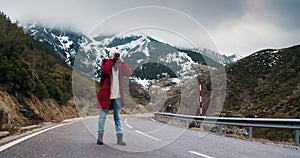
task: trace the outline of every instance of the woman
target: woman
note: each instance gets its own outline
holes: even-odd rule
[[[103,137],[106,117],[111,105],[114,111],[114,117],[115,127],[117,139],[117,145],[127,145],[123,139],[123,134],[121,126],[120,116],[121,106],[124,106],[124,91],[122,81],[122,76],[131,76],[131,70],[121,57],[119,52],[115,49],[110,49],[110,59],[102,59],[102,65],[101,72],[102,70],[101,80],[101,84],[99,92],[97,97],[98,101],[97,108],[102,109],[100,113],[98,124],[98,134],[97,145],[103,145]]]

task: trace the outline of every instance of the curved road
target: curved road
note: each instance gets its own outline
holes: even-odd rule
[[[188,158],[192,157],[201,158],[253,158],[265,158],[269,157],[276,158],[293,158],[300,157],[300,151],[292,148],[286,148],[280,145],[264,144],[259,142],[244,140],[209,134],[202,133],[195,131],[187,130],[173,126],[165,125],[145,117],[130,115],[124,115],[122,118],[122,125],[124,132],[124,138],[128,146],[120,146],[116,145],[113,120],[110,115],[107,120],[104,138],[105,145],[101,146],[96,144],[97,126],[98,117],[87,118],[74,122],[60,125],[39,133],[23,141],[19,140],[20,142],[14,145],[14,141],[4,145],[0,146],[0,158],[13,158],[17,157],[24,158],[41,158],[45,157],[64,158],[75,158],[73,157],[85,158],[89,157],[94,158],[128,158],[153,157],[172,158],[181,157]]]

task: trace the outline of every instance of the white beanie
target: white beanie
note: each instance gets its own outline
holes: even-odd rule
[[[110,48],[110,54],[116,53],[120,53],[121,52],[117,49],[113,47],[114,48]]]

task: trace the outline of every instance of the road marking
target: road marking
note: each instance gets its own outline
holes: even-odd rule
[[[128,124],[127,121],[127,117],[124,122],[126,126],[132,129],[133,127]]]
[[[19,139],[13,141],[0,147],[0,152],[1,152],[17,144],[33,137],[40,134],[45,132],[56,128],[61,126],[66,125],[73,123],[75,122],[70,122],[70,123],[61,124],[56,126],[51,127],[37,132],[26,136]],[[78,121],[74,121],[76,122]]]
[[[198,152],[193,151],[189,151],[189,153],[191,153],[205,158],[215,158]]]
[[[152,118],[149,119],[155,122],[159,122],[157,121]]]
[[[144,133],[138,130],[135,130],[136,132],[145,136],[154,140],[159,141],[163,141],[157,138]]]
[[[126,123],[126,126],[132,129],[133,127]]]

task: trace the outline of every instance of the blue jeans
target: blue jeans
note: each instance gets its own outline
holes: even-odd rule
[[[114,114],[114,118],[116,134],[124,133],[122,131],[120,118],[121,104],[121,99],[119,98],[117,99],[111,99],[110,102],[113,106]],[[103,110],[100,113],[99,119],[98,122],[98,133],[104,133],[105,121],[107,116],[108,110],[101,109]]]

